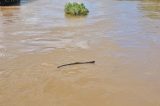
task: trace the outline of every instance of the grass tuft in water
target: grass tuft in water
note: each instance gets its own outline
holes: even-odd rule
[[[84,16],[88,15],[89,11],[85,6],[83,3],[78,3],[74,2],[72,3],[70,2],[66,4],[65,7],[65,14],[71,15],[74,16]]]

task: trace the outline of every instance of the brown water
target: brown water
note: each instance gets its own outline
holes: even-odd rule
[[[83,1],[90,10],[90,14],[86,17],[77,17],[79,18],[68,17],[64,15],[63,8],[67,0],[38,0],[30,1],[23,1],[20,7],[0,8],[0,106],[160,106],[160,4],[159,0],[128,1],[102,0],[85,0]],[[70,66],[57,69],[57,66],[67,63],[79,61],[89,61],[91,60],[95,60],[97,64],[91,64]]]

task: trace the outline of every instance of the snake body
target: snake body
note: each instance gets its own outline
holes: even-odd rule
[[[86,62],[77,62],[66,64],[56,67],[59,68],[66,66],[72,65],[85,64],[94,64],[96,62],[94,61],[90,61]]]

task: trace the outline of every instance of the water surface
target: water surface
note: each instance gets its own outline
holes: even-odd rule
[[[67,0],[33,0],[23,0],[20,7],[0,7],[0,105],[3,106],[99,106],[159,106],[160,104],[160,20],[160,0],[128,0],[130,1],[122,0],[82,0],[90,11],[89,15],[85,17],[69,17],[64,15],[64,6]],[[79,61],[88,61],[90,60],[95,60],[97,64],[84,65],[80,65],[65,67],[61,69],[57,69],[57,66],[67,63]]]

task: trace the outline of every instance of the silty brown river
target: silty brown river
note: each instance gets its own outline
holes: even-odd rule
[[[122,0],[82,0],[90,11],[89,15],[85,17],[69,17],[64,15],[64,5],[69,0],[22,0],[21,6],[15,7],[0,7],[0,106],[160,106],[160,0],[133,0],[128,1]],[[96,60],[96,64],[77,65],[64,67],[57,70],[57,66],[67,63],[82,61],[91,61]]]

